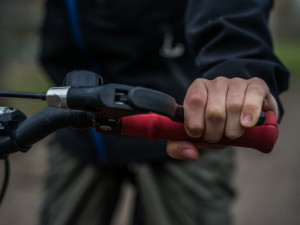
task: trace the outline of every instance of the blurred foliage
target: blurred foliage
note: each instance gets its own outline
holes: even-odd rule
[[[277,44],[275,44],[275,52],[279,58],[283,63],[289,70],[290,71],[292,76],[298,76],[300,79],[300,40],[298,41],[281,42]]]
[[[39,35],[39,31],[43,15],[43,8],[44,0],[30,0],[26,1],[18,0],[0,0],[0,85],[1,89],[23,91],[38,92],[42,92],[52,85],[51,83],[37,62]],[[300,76],[300,23],[298,22],[300,18],[300,0],[291,0],[275,1],[275,6],[270,23],[275,42],[275,51],[280,59],[290,71],[292,76]],[[31,114],[41,108],[46,107],[45,103],[39,100],[17,99],[0,99],[2,104],[6,104],[20,109],[27,114]]]
[[[41,92],[47,90],[51,83],[37,62],[38,53],[39,33],[40,25],[42,20],[43,12],[42,8],[45,1],[37,0],[29,0],[25,1],[19,0],[0,0],[0,88],[4,90],[24,91],[33,92]],[[1,105],[6,105],[17,108],[29,115],[46,106],[45,102],[39,100],[4,98],[0,98]]]

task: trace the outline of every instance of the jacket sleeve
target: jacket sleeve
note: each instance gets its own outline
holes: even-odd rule
[[[278,103],[280,112],[280,118],[283,113],[283,109],[279,99],[279,94],[288,88],[288,81],[289,73],[274,54],[270,32],[268,26],[268,18],[273,4],[273,0],[228,0],[224,1],[218,0],[188,0],[186,15],[186,37],[188,45],[195,58],[195,62],[200,71],[200,76],[209,79],[213,79],[219,76],[224,76],[229,78],[238,77],[247,79],[253,77],[258,77],[264,80],[267,84]]]

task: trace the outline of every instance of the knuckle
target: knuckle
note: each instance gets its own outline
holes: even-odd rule
[[[206,109],[206,120],[209,122],[215,123],[217,122],[221,122],[225,121],[226,117],[226,113],[224,109],[218,106],[212,106],[214,107],[210,107]]]
[[[240,112],[242,108],[242,104],[239,100],[233,99],[227,102],[227,111],[229,112],[236,113]]]
[[[262,79],[257,77],[254,77],[250,79],[249,88],[250,86],[249,90],[250,89],[249,91],[252,91],[257,93],[261,95],[265,95],[268,91],[269,93],[269,89],[267,85]]]
[[[220,77],[217,77],[211,81],[212,83],[213,84],[217,86],[220,85],[221,86],[222,84],[222,86],[229,81],[229,79],[223,76],[218,76]]]
[[[223,76],[219,76],[217,77],[212,81],[221,82],[222,82],[229,79]]]
[[[261,96],[265,96],[265,90],[262,88],[258,86],[254,85],[252,85],[251,88],[248,89],[248,93],[253,94],[251,95]]]
[[[233,77],[235,78],[231,78],[230,82],[234,84],[240,83],[243,82],[243,79],[238,77]]]
[[[188,90],[188,92],[192,92],[197,91],[198,88],[201,87],[206,86],[204,85],[205,81],[203,78],[198,78],[196,79],[195,79],[189,87]]]
[[[206,99],[201,95],[197,93],[191,93],[193,94],[189,94],[186,98],[185,97],[184,104],[191,105],[204,105],[206,103]]]
[[[250,77],[250,82],[257,83],[264,83],[264,82],[261,78],[257,77],[252,77],[251,79]]]
[[[202,78],[197,78],[192,82],[194,83],[198,83],[196,84],[203,83],[204,79]]]

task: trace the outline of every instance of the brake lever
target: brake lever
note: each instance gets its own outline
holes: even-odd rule
[[[183,125],[184,117],[184,111],[183,107],[178,105],[173,97],[161,92],[146,88],[119,84],[109,84],[99,86],[99,76],[95,74],[84,71],[76,71],[66,76],[70,78],[65,84],[69,86],[50,88],[46,94],[41,94],[43,100],[45,98],[49,107],[66,108],[91,112],[93,116],[93,126],[96,131],[102,133],[119,133],[124,135],[143,136],[151,140],[162,139],[190,140],[202,143],[206,141],[201,138],[197,139],[190,138],[186,133]],[[271,112],[266,113],[262,112],[257,126],[247,129],[244,135],[240,138],[235,140],[230,140],[224,137],[219,144],[245,147],[254,148],[262,152],[270,152],[273,148],[276,142],[278,134],[278,127],[275,115]]]
[[[186,134],[183,123],[184,117],[184,111],[183,107],[178,105],[173,97],[151,89],[118,84],[108,84],[103,86],[91,87],[75,87],[53,88],[48,91],[46,97],[49,106],[56,107],[62,107],[93,112],[94,121],[94,128],[97,132],[104,133],[119,133],[123,135],[138,136],[146,137],[150,140],[164,139],[183,140],[188,140],[201,143],[209,143],[202,138],[191,138]],[[247,129],[243,136],[237,139],[233,140],[224,137],[220,142],[215,144],[253,148],[265,153],[271,152],[276,142],[278,135],[278,127],[275,115],[271,112],[262,112],[257,126]],[[58,93],[65,93],[58,97]]]
[[[126,116],[151,112],[168,117],[174,121],[182,123],[184,122],[184,111],[183,107],[177,104],[174,98],[164,93],[152,89],[112,83],[106,85],[91,87],[54,87],[49,89],[46,94],[46,99],[48,106],[52,107],[73,109],[93,112],[98,114],[98,117],[109,119],[119,119]],[[259,126],[263,124],[265,120],[265,113],[261,112],[259,119],[256,126]]]

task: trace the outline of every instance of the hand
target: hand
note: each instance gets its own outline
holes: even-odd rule
[[[187,134],[192,137],[202,137],[211,144],[199,145],[186,141],[169,141],[167,147],[167,152],[173,158],[196,161],[199,157],[198,148],[209,149],[223,148],[224,146],[214,144],[221,140],[224,136],[231,139],[236,139],[242,136],[246,128],[254,127],[257,122],[261,111],[272,110],[278,118],[278,106],[276,101],[270,92],[268,87],[264,81],[259,78],[252,78],[247,80],[239,78],[235,78],[231,79],[223,77],[219,77],[212,80],[208,80],[200,78],[195,80],[188,89],[184,102],[184,109],[185,119],[184,124]]]

